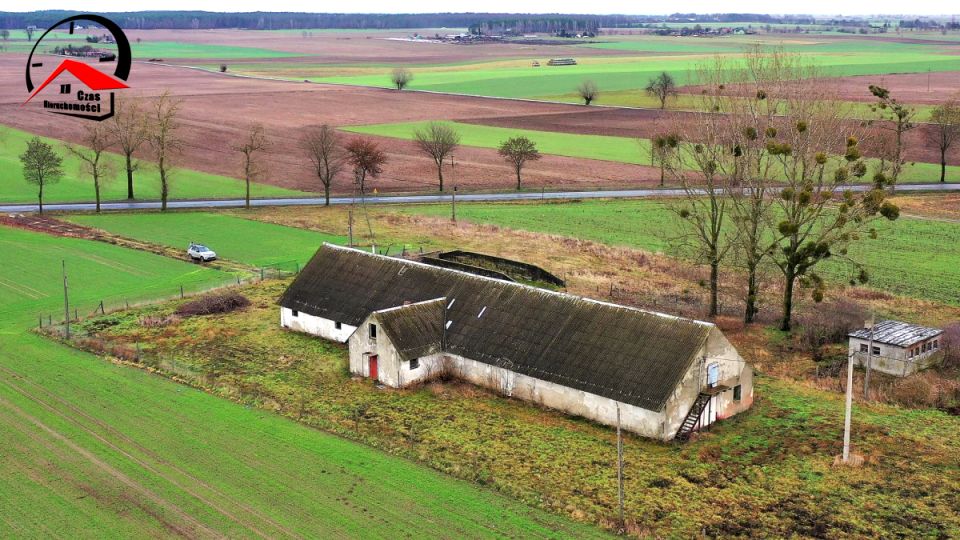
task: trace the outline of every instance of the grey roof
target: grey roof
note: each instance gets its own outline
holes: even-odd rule
[[[899,321],[885,320],[875,324],[873,330],[873,340],[878,343],[896,346],[905,348],[934,337],[943,332],[939,329],[921,326]],[[869,328],[862,328],[850,333],[850,337],[869,340],[871,332]]]
[[[279,300],[282,306],[356,327],[373,312],[416,302],[446,298],[443,351],[655,411],[661,410],[702,348],[710,332],[716,328],[712,324],[602,302],[405,260],[324,244]],[[387,331],[393,340],[395,334],[406,332],[398,327]],[[424,340],[411,338],[412,348]]]
[[[376,312],[381,329],[391,341],[403,360],[409,360],[435,353],[440,352],[444,320],[445,298],[405,305]]]

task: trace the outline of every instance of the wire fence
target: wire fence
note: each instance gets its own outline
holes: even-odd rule
[[[201,278],[198,282],[187,279],[175,286],[163,288],[153,285],[141,290],[127,294],[108,295],[93,299],[76,291],[69,293],[63,308],[38,313],[36,321],[38,329],[47,330],[54,334],[58,332],[65,335],[67,323],[74,325],[93,317],[144,306],[199,296],[215,291],[244,286],[269,280],[285,279],[297,275],[302,268],[298,261],[287,261],[265,265],[245,275],[237,274],[229,278],[215,282]]]

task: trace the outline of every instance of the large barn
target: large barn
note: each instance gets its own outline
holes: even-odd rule
[[[349,344],[351,372],[392,387],[405,387],[443,375],[459,378],[509,395],[615,427],[619,411],[623,428],[656,439],[684,438],[693,431],[750,408],[753,400],[752,371],[717,327],[710,323],[646,311],[416,262],[325,244],[281,297],[281,326]]]

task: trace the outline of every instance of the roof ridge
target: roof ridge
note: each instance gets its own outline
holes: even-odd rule
[[[402,309],[425,304],[432,303],[440,301],[444,301],[446,298],[445,296],[441,296],[433,299],[416,302],[408,303],[395,306],[372,312],[372,314],[382,314]]]
[[[582,301],[610,307],[656,316],[661,318],[687,322],[709,327],[717,327],[714,323],[697,319],[687,318],[656,311],[628,306],[563,292],[550,290],[515,282],[511,282],[471,273],[460,270],[434,266],[408,259],[402,259],[374,253],[367,252],[366,250],[324,242],[322,246],[364,255],[374,258],[390,260],[421,267],[434,271],[457,273],[473,279],[482,280],[524,289],[544,294],[554,295],[575,301]]]

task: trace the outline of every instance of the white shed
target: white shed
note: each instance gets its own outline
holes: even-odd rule
[[[860,365],[866,365],[869,359],[871,369],[897,376],[905,376],[928,367],[941,346],[942,330],[898,321],[884,320],[871,327],[863,328],[849,334],[849,355]]]

